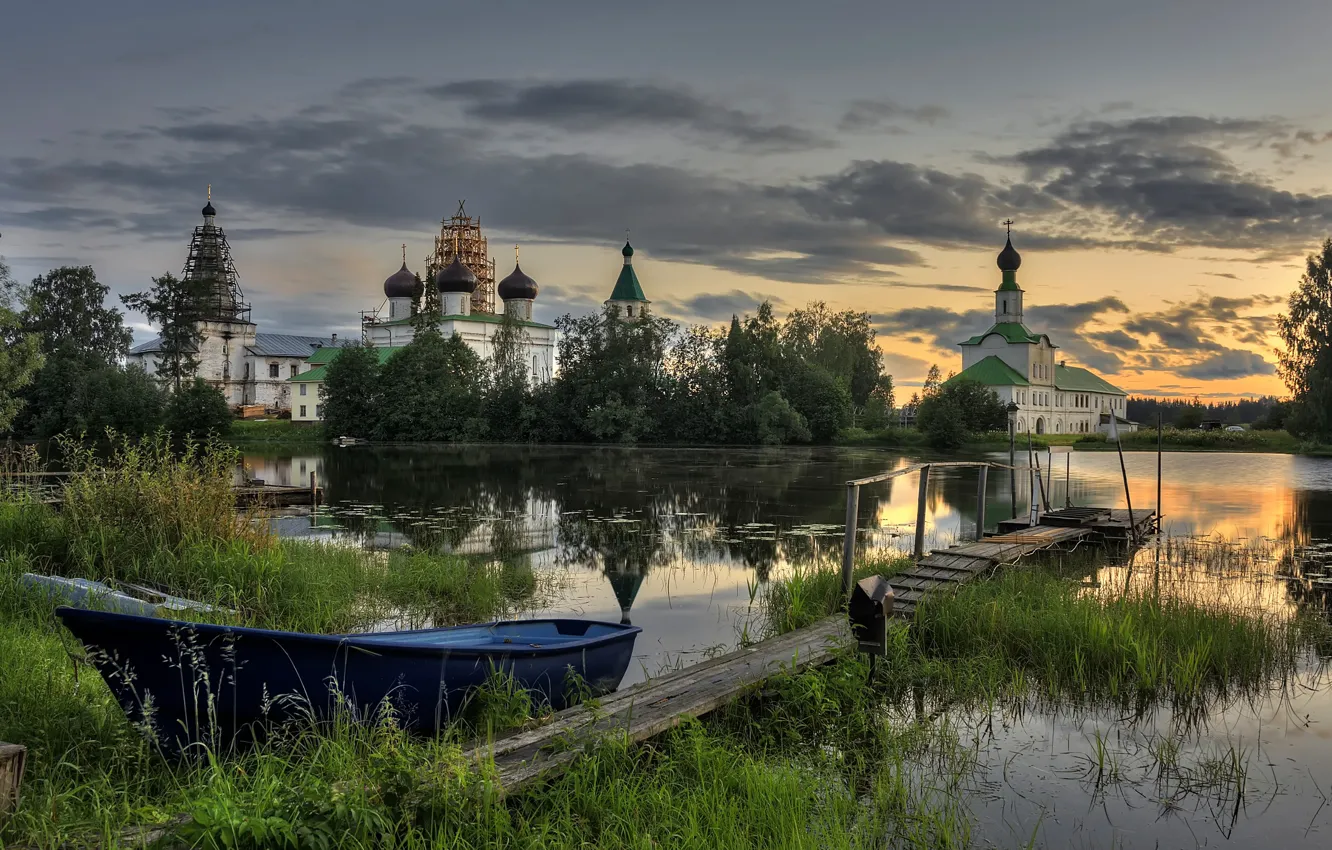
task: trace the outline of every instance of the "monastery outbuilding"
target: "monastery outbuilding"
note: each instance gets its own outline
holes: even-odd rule
[[[1112,415],[1119,430],[1136,430],[1136,425],[1125,418],[1127,393],[1087,369],[1066,364],[1048,335],[1033,333],[1023,322],[1023,291],[1015,279],[1022,259],[1011,243],[1011,234],[996,261],[1003,277],[995,295],[994,323],[988,330],[960,343],[964,369],[950,380],[971,379],[992,388],[1005,404],[1016,404],[1015,425],[1017,433],[1054,434],[1110,433]]]
[[[208,293],[200,307],[198,328],[202,338],[196,350],[197,367],[194,374],[220,390],[230,405],[257,405],[270,410],[287,410],[291,405],[289,378],[307,368],[306,361],[318,349],[338,344],[336,334],[324,337],[259,332],[241,290],[227,237],[216,221],[216,211],[210,197],[202,211],[203,224],[195,227],[181,279],[196,282]],[[127,355],[128,364],[141,366],[149,375],[158,376],[163,342],[160,337],[132,348]]]

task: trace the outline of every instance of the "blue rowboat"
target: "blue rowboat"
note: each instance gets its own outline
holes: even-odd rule
[[[195,623],[120,613],[61,607],[55,613],[81,642],[129,718],[168,749],[176,750],[198,741],[217,747],[261,736],[266,726],[296,718],[326,719],[340,711],[357,720],[369,720],[390,705],[401,726],[423,733],[435,733],[460,715],[469,696],[495,673],[509,676],[538,703],[559,710],[585,697],[615,690],[629,665],[638,627],[587,620],[557,619],[497,622],[467,626],[378,633],[321,635]]]

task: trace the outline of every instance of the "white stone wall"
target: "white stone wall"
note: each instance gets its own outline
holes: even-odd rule
[[[1099,425],[1100,413],[1114,411],[1120,418],[1125,416],[1126,396],[1091,393],[1073,393],[1039,385],[997,388],[1001,401],[1017,400],[1017,431],[1023,435],[1029,428],[1031,433],[1078,434],[1104,432],[1108,429]]]
[[[554,373],[558,331],[554,328],[522,327],[528,341],[524,357],[529,366],[529,378],[535,383],[544,383],[551,380]],[[497,323],[462,319],[446,319],[440,323],[440,330],[446,337],[455,333],[484,360],[489,359],[493,352],[492,340],[500,328]],[[377,346],[390,347],[407,345],[412,339],[414,334],[411,325],[379,325],[371,327],[370,336],[371,342]]]

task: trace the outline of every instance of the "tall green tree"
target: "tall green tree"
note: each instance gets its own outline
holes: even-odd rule
[[[530,339],[522,323],[506,312],[491,339],[491,354],[486,365],[484,414],[489,438],[497,440],[521,440],[527,437],[535,414],[531,402],[530,365],[527,359],[527,349]]]
[[[788,355],[821,368],[845,386],[855,407],[862,408],[875,388],[882,372],[882,353],[876,344],[876,334],[868,313],[850,310],[834,313],[821,300],[790,312],[782,326],[782,341]]]
[[[1305,271],[1296,290],[1289,296],[1287,312],[1279,317],[1278,327],[1286,349],[1278,352],[1278,372],[1292,394],[1292,411],[1285,424],[1292,432],[1326,441],[1332,438],[1332,238],[1328,238],[1320,249],[1307,258]]]
[[[98,280],[92,266],[62,266],[35,278],[22,292],[23,309],[21,315],[25,332],[41,335],[43,351],[49,358],[76,358],[89,365],[118,363],[124,356],[132,341],[132,332],[125,325],[121,312],[105,304],[111,290]]]
[[[716,444],[731,441],[740,428],[735,419],[735,409],[730,397],[721,355],[728,336],[704,326],[694,326],[685,331],[671,348],[667,356],[665,408],[661,417],[661,437],[672,442],[699,444]]]
[[[36,334],[24,332],[18,315],[4,303],[0,301],[0,433],[8,432],[15,417],[24,404],[23,392],[42,363],[40,339]],[[13,279],[7,264],[0,258],[0,294],[8,301],[13,288]]]
[[[65,432],[103,433],[108,426],[128,435],[141,435],[160,426],[163,402],[157,389],[146,384],[141,369],[132,375],[120,364],[133,338],[120,311],[106,305],[110,289],[98,281],[92,266],[63,266],[33,279],[18,295],[23,307],[20,320],[24,330],[40,336],[45,362],[25,391],[27,404],[13,425],[17,432],[43,440]]]
[[[379,350],[369,344],[363,342],[343,347],[325,369],[325,376],[320,389],[320,401],[326,433],[335,436],[346,436],[366,439],[374,435],[379,420],[381,399]]]
[[[167,408],[166,419],[167,427],[178,441],[190,438],[201,441],[224,437],[230,430],[233,419],[231,409],[221,391],[197,377],[171,395]]]
[[[665,373],[665,359],[679,330],[672,321],[648,315],[626,319],[609,309],[601,313],[575,318],[567,316],[556,322],[562,333],[559,345],[560,374],[550,393],[542,394],[547,406],[542,412],[543,437],[559,440],[632,443],[657,439],[668,383]]]
[[[1007,421],[1007,408],[994,391],[980,382],[965,378],[956,378],[948,381],[921,401],[917,413],[916,424],[935,448],[954,449],[961,445],[968,435],[1005,429]]]
[[[476,439],[485,436],[485,423],[482,417],[483,393],[481,358],[455,333],[446,338],[435,328],[427,328],[415,335],[413,341],[388,360],[381,369],[380,413],[375,434],[378,439],[406,441],[446,441]]]
[[[160,358],[157,371],[158,377],[177,391],[195,374],[199,364],[197,354],[204,337],[200,324],[209,285],[207,280],[180,280],[170,273],[152,279],[152,286],[145,291],[121,297],[125,306],[143,313],[154,324],[158,326],[161,340]]]

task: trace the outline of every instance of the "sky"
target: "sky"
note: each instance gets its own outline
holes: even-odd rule
[[[66,1],[7,5],[0,40],[0,248],[21,281],[63,264],[91,264],[116,295],[144,289],[153,275],[180,271],[208,184],[260,331],[356,335],[361,311],[382,304],[382,280],[400,267],[402,243],[416,271],[460,198],[482,222],[502,278],[519,243],[524,270],[538,281],[537,319],[596,310],[613,287],[627,230],[635,247],[635,266],[654,311],[686,323],[721,323],[770,299],[779,315],[812,301],[868,312],[897,385],[918,385],[931,363],[960,370],[959,342],[991,324],[1004,219],[1012,217],[1030,328],[1050,334],[1069,363],[1090,367],[1131,393],[1221,398],[1283,391],[1275,370],[1276,320],[1310,253],[1332,233],[1332,99],[1327,93],[1332,5],[1323,0],[1174,0],[955,2],[693,2],[364,2],[200,4]],[[142,316],[130,315],[139,342],[152,336]]]

